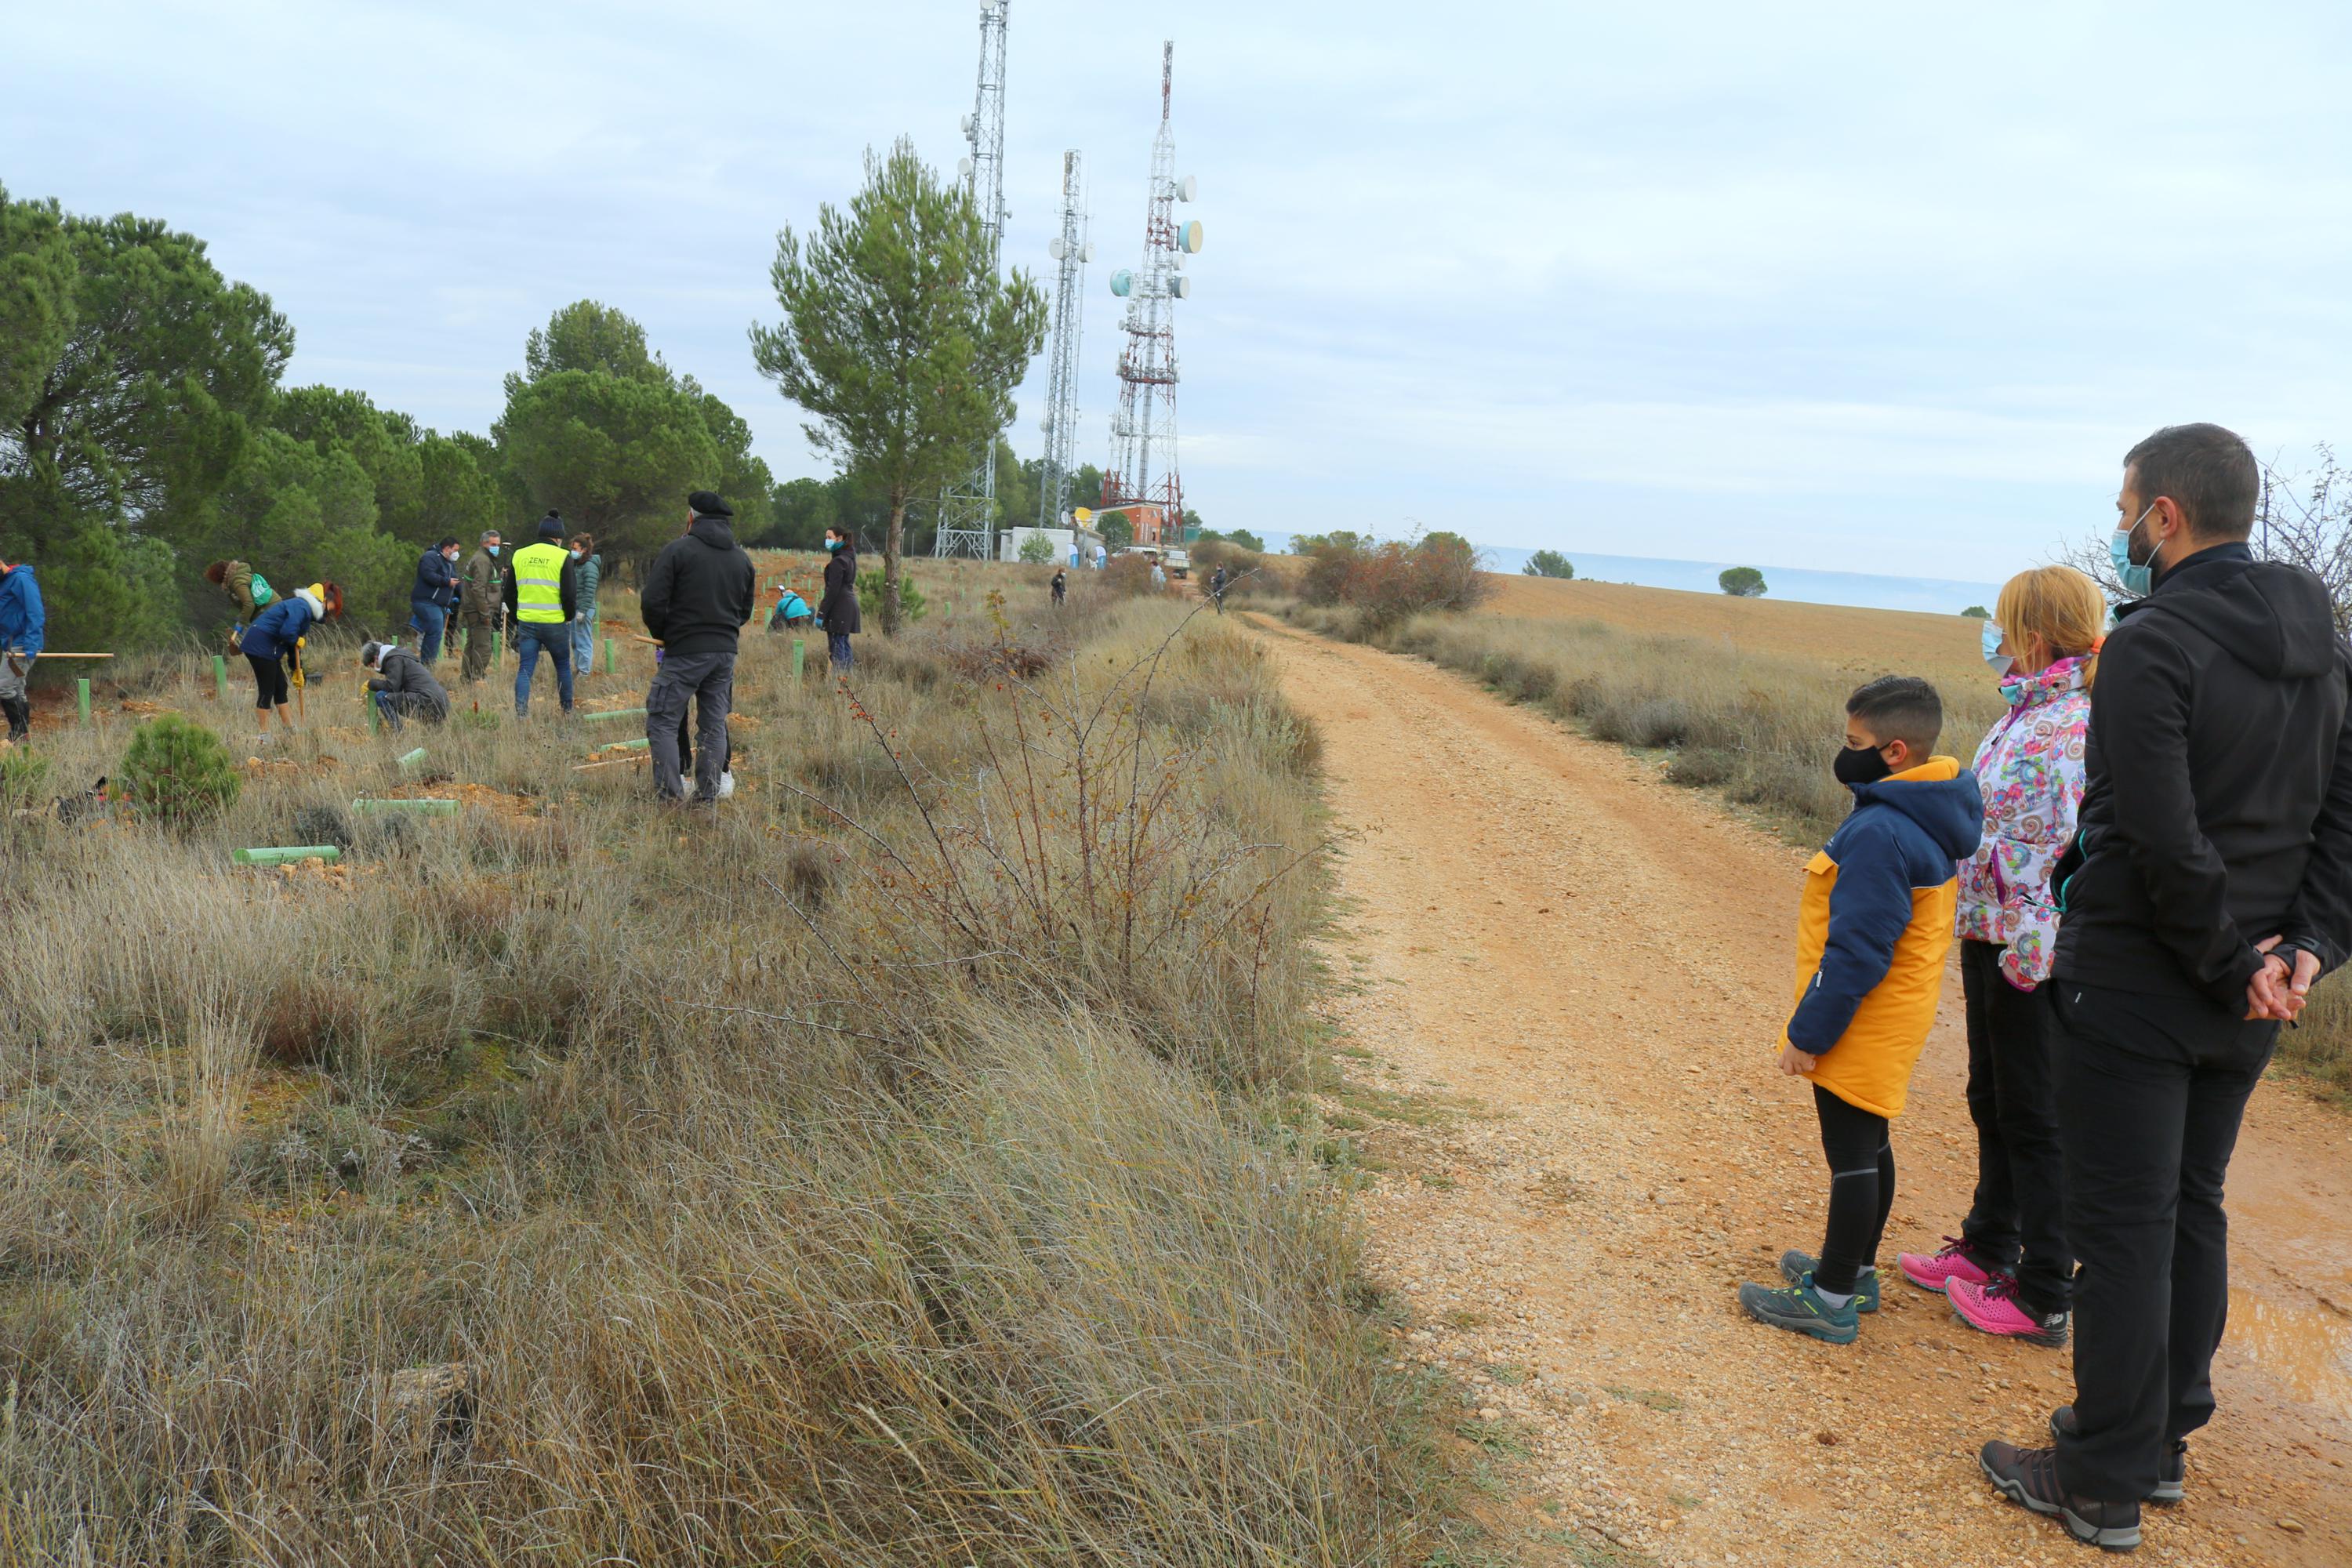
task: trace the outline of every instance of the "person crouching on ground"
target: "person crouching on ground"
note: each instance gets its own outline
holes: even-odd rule
[[[640,598],[641,616],[649,632],[664,645],[659,668],[647,697],[646,732],[659,798],[675,803],[685,796],[677,733],[690,700],[696,708],[696,801],[704,805],[717,801],[728,760],[727,730],[740,631],[756,612],[756,571],[730,531],[731,509],[715,493],[698,490],[688,496],[688,521],[684,535],[665,547],[647,573]]]
[[[1810,1079],[1831,1179],[1825,1238],[1818,1259],[1793,1249],[1781,1258],[1784,1288],[1743,1284],[1737,1292],[1742,1308],[1764,1323],[1843,1344],[1858,1338],[1858,1314],[1880,1304],[1874,1259],[1895,1190],[1889,1122],[1903,1110],[1908,1080],[1937,1013],[1958,900],[1955,863],[1972,856],[1980,839],[1982,805],[1977,781],[1952,757],[1930,754],[1943,724],[1940,699],[1931,684],[1914,677],[1886,676],[1864,685],[1848,698],[1844,743],[1832,771],[1854,796],[1853,811],[1808,866],[1800,914],[1796,1003],[1778,1057],[1781,1072]]]
[[[515,552],[503,587],[503,604],[513,630],[520,666],[514,687],[516,716],[527,718],[533,677],[542,648],[552,659],[558,680],[562,711],[568,715],[573,708],[572,622],[578,612],[577,567],[572,552],[564,546],[561,515],[551,510],[539,523],[537,542]]]
[[[287,661],[299,658],[299,647],[310,629],[327,617],[328,606],[323,584],[312,584],[270,604],[245,629],[239,646],[256,677],[257,707],[265,737],[273,708],[286,734],[294,732]]]
[[[1936,1254],[1902,1253],[1897,1268],[1913,1285],[1947,1295],[1960,1320],[1981,1331],[2055,1348],[2067,1341],[2074,1259],[2064,1232],[2063,1164],[2057,1124],[2046,994],[2059,923],[2051,873],[2073,841],[2084,784],[2084,747],[2105,602],[2095,583],[2070,566],[2049,566],[2017,574],[2001,589],[1995,616],[1982,629],[1983,653],[2011,708],[1987,733],[1972,764],[1984,801],[1984,839],[1960,870],[1958,925],[1969,1051],[1968,1103],[1979,1137],[1979,1168],[1972,1205],[1956,1237]]]
[[[14,744],[28,741],[30,707],[25,682],[45,645],[46,617],[44,605],[32,567],[26,563],[0,560],[0,710],[7,720],[7,743]]]
[[[447,719],[448,695],[418,656],[392,644],[371,642],[362,647],[362,663],[374,677],[367,682],[371,700],[393,730],[399,731],[410,717],[436,725]]]
[[[805,629],[814,623],[815,611],[803,597],[788,585],[780,583],[778,602],[766,628],[771,633]]]

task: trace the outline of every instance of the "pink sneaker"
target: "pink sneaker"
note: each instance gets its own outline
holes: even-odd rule
[[[1989,1283],[1981,1285],[1953,1278],[1946,1293],[1956,1313],[1969,1325],[1990,1334],[2019,1338],[2034,1344],[2053,1348],[2063,1346],[2067,1339],[2069,1314],[2063,1310],[2037,1319],[2017,1300],[2015,1280],[2008,1275],[1996,1275]]]
[[[1898,1268],[1906,1279],[1921,1289],[1942,1293],[1956,1280],[1979,1285],[1989,1282],[1992,1274],[1975,1260],[1971,1245],[1962,1239],[1946,1237],[1946,1247],[1932,1256],[1906,1252],[1898,1255]]]

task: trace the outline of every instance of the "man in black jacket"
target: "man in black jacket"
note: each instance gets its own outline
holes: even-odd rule
[[[2051,985],[2068,1232],[2081,1260],[2074,1294],[2076,1401],[2052,1416],[2055,1448],[1987,1444],[1980,1462],[1996,1487],[2032,1510],[2059,1517],[2076,1539],[2121,1551],[2137,1543],[2140,1501],[2178,1501],[2185,1481],[2185,1438],[2213,1414],[2210,1371],[2229,1304],[2223,1182],[2243,1110],[2284,1022],[2299,1014],[2314,981],[2352,949],[2352,652],[2336,635],[2325,586],[2303,569],[2254,560],[2247,543],[2261,481],[2254,457],[2236,435],[2209,424],[2163,428],[2127,454],[2114,555],[2125,588],[2146,595],[2122,607],[2095,674],[2078,840],[2056,870],[2062,917]]]
[[[731,509],[714,492],[697,491],[688,496],[689,518],[686,534],[664,548],[647,574],[640,596],[641,616],[649,632],[662,643],[659,668],[647,697],[646,731],[659,796],[671,802],[684,798],[678,736],[691,700],[698,719],[694,749],[697,802],[716,802],[728,753],[727,728],[740,629],[754,614],[756,595],[754,564],[731,534]]]
[[[847,525],[827,528],[824,545],[831,554],[824,572],[824,587],[817,616],[826,634],[830,660],[835,670],[847,670],[855,661],[849,638],[862,630],[856,578],[857,571],[853,532]]]

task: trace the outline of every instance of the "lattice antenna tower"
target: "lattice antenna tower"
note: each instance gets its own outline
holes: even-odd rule
[[[1113,456],[1104,481],[1106,510],[1124,510],[1131,521],[1137,543],[1181,542],[1182,491],[1177,448],[1176,389],[1180,373],[1174,343],[1174,304],[1192,294],[1183,258],[1201,250],[1202,232],[1199,220],[1178,222],[1174,205],[1197,198],[1197,179],[1176,176],[1171,121],[1173,40],[1163,43],[1162,115],[1152,151],[1142,265],[1133,272],[1122,268],[1110,279],[1111,291],[1129,301],[1122,325],[1128,338],[1118,361],[1121,401],[1112,424]]]
[[[961,122],[970,150],[958,167],[981,216],[986,234],[986,268],[992,277],[997,271],[1007,215],[1003,193],[1004,104],[1009,0],[982,0],[980,14],[981,47],[974,111]],[[941,495],[934,550],[936,556],[968,555],[988,560],[994,554],[996,437],[992,433],[983,443],[971,470]]]
[[[1041,528],[1060,527],[1069,508],[1078,419],[1076,395],[1077,365],[1082,336],[1084,268],[1092,258],[1086,205],[1081,184],[1081,153],[1075,149],[1065,153],[1062,220],[1059,232],[1048,247],[1048,256],[1057,263],[1045,429],[1045,444],[1037,525]]]

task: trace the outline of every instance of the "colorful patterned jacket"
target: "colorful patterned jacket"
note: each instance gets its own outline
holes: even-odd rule
[[[2083,680],[2083,658],[2066,657],[2037,674],[2003,683],[2011,710],[1986,734],[1973,763],[1984,805],[1984,838],[1973,857],[1960,865],[1957,936],[2006,946],[2000,965],[2011,984],[2033,991],[2052,972],[2058,918],[2051,885],[2053,869],[2074,839],[2085,783],[2084,751],[2091,700]]]

